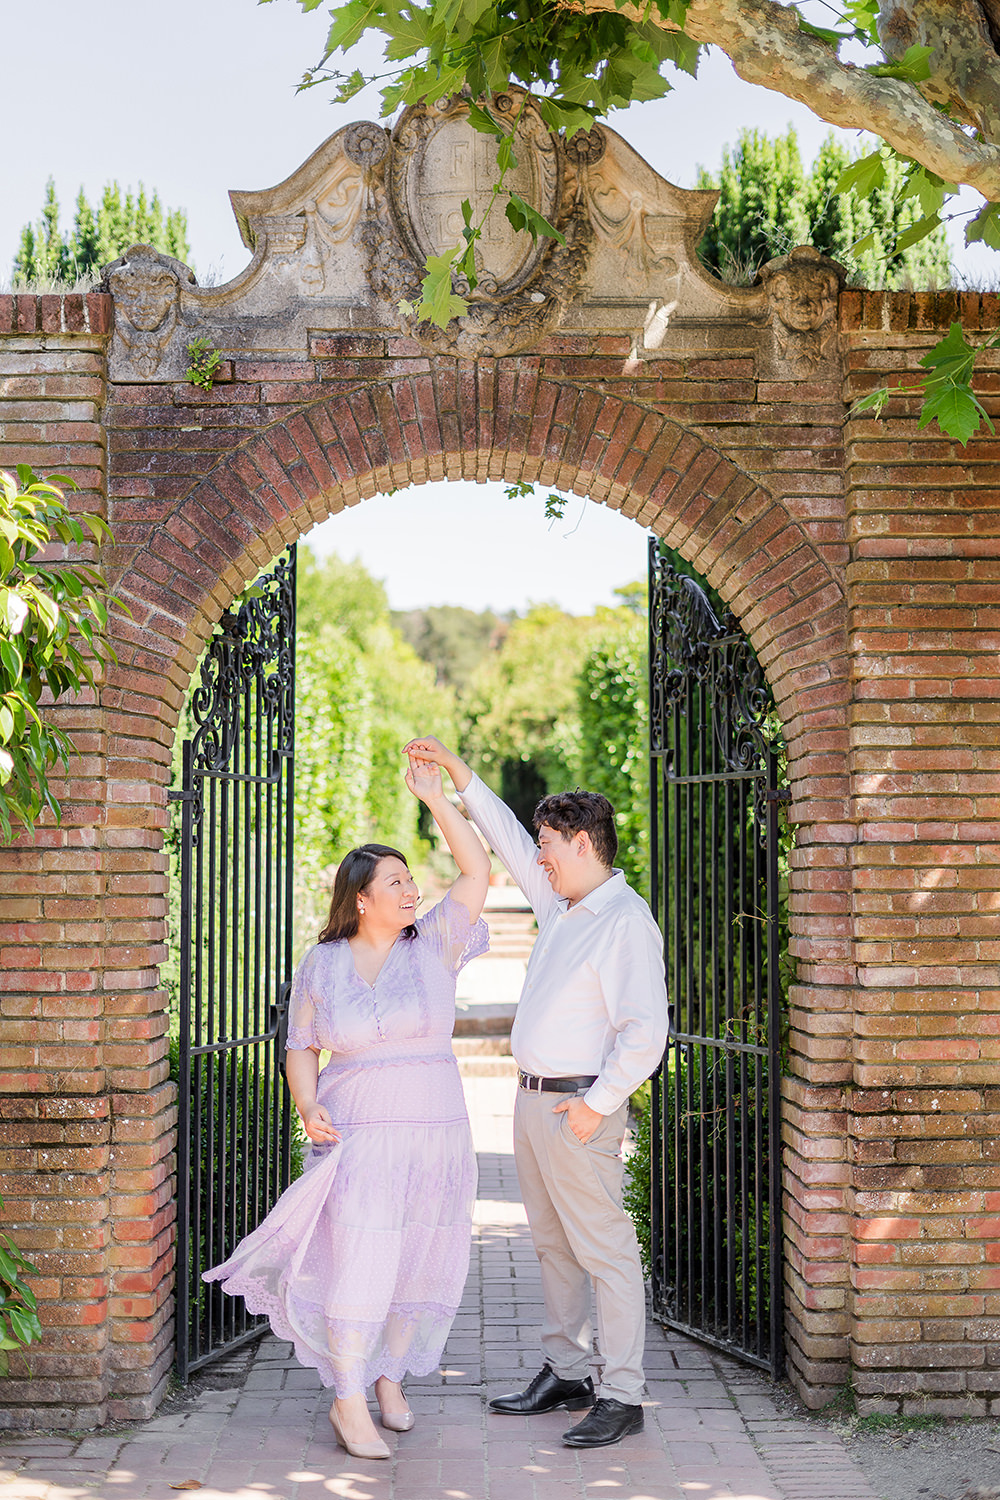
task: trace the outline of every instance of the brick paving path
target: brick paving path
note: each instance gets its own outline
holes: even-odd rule
[[[465,1079],[481,1167],[472,1270],[440,1373],[406,1386],[418,1423],[408,1435],[386,1435],[395,1453],[392,1462],[358,1462],[336,1448],[326,1415],[330,1401],[313,1373],[297,1366],[287,1345],[267,1336],[252,1355],[231,1360],[232,1389],[206,1390],[144,1425],[86,1435],[7,1437],[0,1446],[0,1500],[167,1500],[183,1480],[199,1480],[202,1500],[513,1500],[879,1500],[863,1475],[826,1428],[789,1414],[763,1377],[651,1323],[647,1337],[646,1431],[614,1448],[580,1453],[562,1446],[560,1436],[571,1420],[564,1412],[531,1419],[487,1415],[483,1396],[519,1386],[537,1370],[540,1286],[510,1153],[511,1082],[503,1078],[478,1077]]]

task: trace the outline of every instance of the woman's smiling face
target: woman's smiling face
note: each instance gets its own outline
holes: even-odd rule
[[[417,885],[405,863],[396,856],[383,856],[378,862],[369,885],[358,897],[359,913],[363,907],[362,921],[366,919],[373,925],[384,929],[393,928],[400,931],[414,922],[417,900]]]

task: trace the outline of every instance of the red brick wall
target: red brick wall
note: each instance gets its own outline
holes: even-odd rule
[[[848,1123],[853,1204],[852,1351],[855,1387],[873,1409],[970,1413],[1000,1410],[1000,730],[1000,442],[984,433],[964,449],[932,428],[918,430],[916,398],[895,399],[885,421],[855,420],[847,428],[850,629],[855,680],[850,727],[852,795],[856,828],[852,875],[858,985]],[[842,305],[850,398],[882,384],[910,383],[919,358],[958,317],[970,337],[999,323],[996,296],[849,294]],[[977,392],[994,418],[1000,415],[1000,361],[992,353],[976,378]]]
[[[170,1357],[172,1103],[165,1079],[164,998],[158,984],[165,891],[161,842],[172,735],[191,669],[215,619],[242,584],[312,523],[379,489],[438,478],[528,478],[587,494],[650,526],[689,556],[735,606],[767,668],[786,725],[798,842],[792,886],[794,985],[785,1101],[788,1346],[791,1377],[811,1405],[827,1401],[852,1370],[865,1400],[897,1402],[938,1387],[933,1350],[949,1345],[948,1392],[962,1400],[985,1400],[990,1292],[1000,1237],[985,1076],[993,1032],[996,954],[989,951],[997,868],[983,860],[990,810],[989,692],[972,693],[971,652],[996,652],[980,568],[996,565],[990,440],[956,451],[906,417],[849,422],[844,453],[843,404],[892,361],[913,361],[934,335],[893,335],[892,317],[947,326],[946,307],[846,295],[841,308],[845,371],[781,382],[757,376],[755,359],[717,330],[718,348],[634,361],[628,338],[558,334],[532,355],[462,364],[382,333],[314,337],[307,358],[260,362],[228,349],[223,380],[209,393],[181,384],[113,386],[93,431],[108,441],[108,514],[118,542],[110,563],[133,615],[118,628],[119,658],[95,708],[81,707],[96,759],[74,765],[65,827],[10,855],[32,913],[11,909],[8,944],[23,951],[0,1014],[39,1029],[9,1045],[5,1142],[15,1154],[48,1142],[24,1070],[47,1068],[46,1089],[105,1110],[77,1123],[79,1202],[95,1206],[94,1244],[71,1301],[66,1238],[46,1247],[46,1300],[77,1308],[96,1346],[62,1367],[91,1390],[34,1389],[35,1404],[95,1415],[139,1415],[155,1404]],[[50,1050],[70,1040],[43,1007],[85,983],[87,1067],[74,1073]],[[7,1156],[10,1216],[29,1228],[36,1198],[34,1158]],[[103,357],[104,337],[93,322],[56,347]],[[0,370],[40,338],[6,331],[0,302]],[[982,1113],[958,1135],[941,1122],[968,1118],[971,1099]],[[963,662],[962,678],[946,676],[940,658]],[[48,842],[73,868],[47,866]],[[55,415],[37,438],[55,444]],[[35,467],[54,467],[41,445]]]
[[[150,775],[144,763],[122,768],[122,738],[135,732],[132,719],[88,694],[53,711],[80,749],[67,779],[52,782],[64,809],[60,828],[47,824],[0,855],[0,1159],[5,1226],[42,1272],[35,1284],[47,1339],[24,1360],[14,1354],[4,1389],[0,1424],[85,1425],[153,1410],[161,1396],[172,1359],[170,1295],[174,1107],[164,1059],[164,995],[156,988],[165,908],[162,814],[134,808],[135,778]],[[69,473],[81,488],[70,500],[76,508],[107,515],[106,355],[112,311],[106,296],[0,296],[0,468],[27,461],[40,474]]]

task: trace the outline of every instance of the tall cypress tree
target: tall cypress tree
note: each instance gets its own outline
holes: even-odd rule
[[[700,188],[720,188],[720,198],[713,220],[699,246],[700,259],[724,279],[736,283],[751,283],[763,262],[786,253],[797,244],[807,243],[843,262],[853,283],[874,288],[937,287],[949,284],[950,257],[944,228],[887,260],[899,235],[922,215],[916,198],[896,199],[906,168],[894,159],[887,162],[885,184],[869,200],[834,192],[836,182],[854,158],[830,133],[808,172],[803,169],[796,134],[791,127],[785,135],[771,138],[755,130],[742,131],[733,150],[724,150],[721,169],[714,174],[700,167],[696,185]],[[850,247],[870,234],[872,245],[859,256],[851,256]]]
[[[49,179],[41,216],[35,224],[24,225],[12,270],[12,281],[15,286],[54,281],[70,282],[98,276],[102,267],[122,254],[133,243],[146,243],[185,262],[189,259],[186,213],[181,209],[165,211],[157,191],[150,198],[141,182],[134,197],[130,190],[124,194],[117,180],[106,184],[96,209],[89,203],[82,186],[76,200],[74,223],[71,232],[60,229],[60,210],[53,180]]]

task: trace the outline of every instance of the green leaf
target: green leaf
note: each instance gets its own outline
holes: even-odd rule
[[[934,51],[933,47],[914,44],[909,47],[900,59],[888,63],[871,65],[864,70],[874,76],[899,79],[915,83],[926,81],[930,76],[929,58]]]
[[[929,350],[922,358],[920,362],[923,367],[932,370],[938,370],[946,366],[967,366],[970,374],[976,352],[973,346],[966,340],[960,323],[953,321],[950,326],[948,334]]]
[[[874,233],[869,233],[850,246],[847,253],[854,257],[859,257],[875,247],[875,237]]]
[[[894,252],[901,252],[931,234],[942,222],[939,215],[935,212],[924,217],[917,221],[902,233],[897,239],[894,246]]]
[[[528,232],[536,243],[539,236],[554,238],[561,246],[566,244],[565,236],[557,229],[540,213],[515,192],[511,191],[505,211],[506,218],[515,230]]]
[[[347,3],[332,11],[333,20],[326,39],[325,48],[327,55],[339,50],[345,52],[353,48],[373,23],[373,19],[380,11],[380,0],[347,0]]]
[[[693,77],[697,76],[698,64],[701,50],[700,45],[682,32],[665,31],[654,25],[645,24],[638,27],[638,35],[650,48],[658,63],[667,62]]]
[[[923,429],[935,418],[942,431],[965,446],[985,421],[991,433],[995,430],[992,422],[969,388],[949,383],[929,393],[923,405],[918,426]]]
[[[852,404],[849,410],[849,416],[857,416],[872,411],[876,418],[880,418],[892,392],[886,387],[881,387],[860,398]]]
[[[30,1313],[14,1306],[10,1306],[6,1310],[14,1334],[23,1344],[27,1345],[40,1335],[40,1329],[37,1317]]]
[[[479,51],[486,77],[488,88],[494,92],[501,92],[505,90],[510,80],[510,69],[508,43],[506,37],[494,37],[480,47]]]
[[[18,644],[12,640],[0,640],[0,659],[6,672],[8,673],[12,684],[19,682],[23,671],[24,659]]]
[[[809,22],[799,14],[797,18],[799,30],[820,40],[832,48],[836,52],[842,42],[851,39],[854,31],[843,32],[817,26]]]
[[[334,96],[334,102],[341,104],[347,103],[359,93],[366,85],[368,81],[359,69],[355,69],[350,74],[343,78],[336,88]]]
[[[841,174],[833,188],[834,193],[853,191],[863,198],[868,196],[885,182],[885,164],[881,151],[876,151],[852,164]]]
[[[872,45],[879,46],[877,27],[879,11],[879,0],[841,0],[844,18],[862,35],[863,40]]]
[[[0,586],[0,623],[4,624],[10,635],[17,635],[22,631],[29,614],[29,605],[20,593],[13,589]]]
[[[468,305],[466,300],[454,294],[452,287],[452,273],[460,247],[455,248],[441,255],[428,257],[426,263],[426,273],[421,285],[421,299],[416,310],[418,318],[428,321],[441,328],[446,328],[450,321],[466,312]]]
[[[0,1279],[10,1287],[16,1285],[19,1279],[20,1267],[7,1250],[0,1248]]]
[[[504,129],[487,110],[473,102],[468,105],[468,121],[478,132],[492,136],[499,141],[505,133]]]
[[[966,227],[965,234],[965,243],[982,242],[994,250],[1000,250],[1000,203],[986,203]]]
[[[593,127],[595,117],[593,112],[583,106],[562,98],[543,96],[536,101],[542,118],[549,128],[556,131],[564,130],[567,142],[580,131],[587,132]]]
[[[941,178],[913,162],[907,176],[906,181],[899,195],[900,200],[916,196],[925,217],[938,212],[943,205],[947,189],[946,185]]]
[[[502,137],[498,145],[497,154],[497,162],[499,171],[502,177],[519,162],[513,148],[513,132]]]
[[[655,7],[664,20],[671,22],[675,25],[683,27],[686,21],[689,0],[654,0]]]

